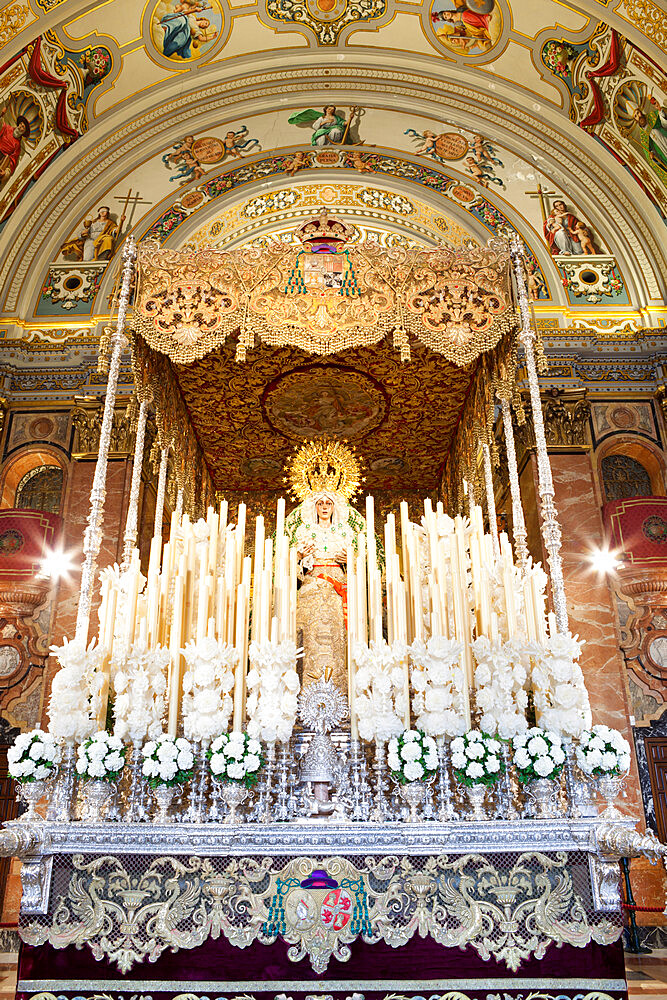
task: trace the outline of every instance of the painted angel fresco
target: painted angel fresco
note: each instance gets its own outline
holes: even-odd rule
[[[200,56],[210,49],[219,34],[222,24],[222,15],[217,0],[176,0],[159,0],[151,18],[151,33],[153,41],[157,48],[165,57],[176,60],[190,61]]]

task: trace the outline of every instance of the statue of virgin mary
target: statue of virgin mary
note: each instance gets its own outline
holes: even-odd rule
[[[297,644],[303,647],[302,687],[321,678],[326,668],[331,668],[333,682],[347,697],[347,553],[350,546],[356,553],[359,534],[365,529],[365,520],[348,502],[359,487],[359,464],[352,450],[339,442],[320,439],[304,445],[294,457],[289,471],[293,492],[302,502],[288,516],[285,527],[291,544],[297,551],[299,588],[297,598]]]

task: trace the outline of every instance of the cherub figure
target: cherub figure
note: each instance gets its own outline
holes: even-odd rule
[[[591,231],[585,223],[578,221],[573,231],[577,234],[583,255],[594,255],[598,252],[593,241],[593,235]]]
[[[294,176],[297,171],[310,166],[310,159],[304,151],[296,151],[290,160],[284,161],[282,165],[283,172],[289,176]]]
[[[353,168],[362,173],[373,173],[373,168],[363,157],[359,151],[352,151],[352,164]]]

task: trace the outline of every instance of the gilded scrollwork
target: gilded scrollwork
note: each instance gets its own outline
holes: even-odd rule
[[[583,947],[591,941],[606,945],[619,938],[621,919],[597,910],[584,854],[576,864],[569,853],[529,851],[519,854],[406,857],[329,858],[323,861],[305,857],[275,862],[268,858],[133,857],[130,862],[116,856],[71,856],[69,879],[47,918],[23,918],[21,935],[28,944],[49,943],[57,948],[88,944],[96,958],[107,958],[125,972],[138,962],[155,960],[164,950],[193,949],[210,937],[224,936],[234,947],[245,948],[255,940],[268,945],[280,937],[288,946],[288,958],[296,962],[308,957],[315,972],[324,973],[332,957],[345,962],[350,956],[350,943],[359,938],[370,944],[383,941],[395,948],[407,944],[414,935],[429,936],[447,948],[472,946],[484,960],[492,957],[514,971],[525,958],[542,957],[552,943]]]

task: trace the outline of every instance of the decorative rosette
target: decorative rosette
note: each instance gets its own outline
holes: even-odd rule
[[[186,739],[165,734],[160,734],[155,739],[148,742],[142,747],[142,753],[144,760],[142,772],[148,783],[152,788],[156,788],[160,785],[172,786],[184,784],[192,778],[194,771],[194,753],[191,743]]]
[[[83,779],[95,779],[113,782],[119,778],[125,765],[128,748],[123,743],[120,738],[105,731],[99,731],[79,746],[76,765],[76,771]]]
[[[235,732],[218,736],[206,752],[211,773],[217,780],[235,782],[241,784],[250,789],[257,783],[259,772],[264,765],[265,761],[260,742],[245,733]]]
[[[371,642],[369,647],[359,642],[354,648],[354,678],[355,690],[354,705],[358,720],[359,735],[364,739],[384,741],[403,732],[407,702],[405,688],[405,670],[404,663],[408,654],[407,646],[396,642],[390,647],[385,640]]]
[[[247,731],[253,738],[262,740],[267,743],[286,742],[290,739],[296,720],[300,683],[296,667],[298,649],[293,641],[287,639],[278,643],[264,642],[252,642],[249,651],[250,669],[247,676],[247,692],[246,708],[248,719]]]
[[[523,783],[541,779],[555,780],[562,772],[566,757],[561,736],[554,732],[535,727],[526,732],[516,736],[512,739],[513,759],[519,779]]]
[[[54,736],[38,728],[29,732],[19,734],[11,748],[7,750],[8,770],[11,777],[23,783],[46,780],[54,775],[59,761],[60,751]]]
[[[591,730],[583,732],[576,750],[576,757],[579,768],[585,775],[595,777],[602,777],[623,775],[629,771],[631,757],[630,746],[627,740],[616,730],[603,725],[595,725]]]
[[[393,737],[389,740],[387,762],[393,778],[398,784],[404,784],[415,781],[426,781],[434,776],[438,766],[437,746],[432,736],[428,736],[418,730],[407,730],[399,736]]]
[[[136,743],[157,735],[161,732],[165,711],[166,671],[169,661],[169,651],[158,645],[155,649],[149,650],[141,643],[135,641],[127,658],[120,669],[116,669],[113,680],[115,695],[114,710],[115,718],[114,733],[121,739],[129,739]]]
[[[455,738],[451,744],[453,770],[458,781],[466,786],[481,785],[492,786],[498,781],[504,772],[504,766],[501,754],[501,742],[477,730],[470,730],[462,736]]]
[[[465,681],[460,661],[463,647],[461,642],[439,636],[434,636],[425,641],[415,639],[410,647],[411,665],[412,711],[418,727],[430,736],[459,735],[465,731],[464,699],[462,693]]]
[[[188,666],[183,678],[182,718],[185,737],[196,741],[207,741],[228,727],[233,708],[234,668],[239,655],[231,645],[211,637],[206,637],[195,642],[189,642],[182,651]]]

